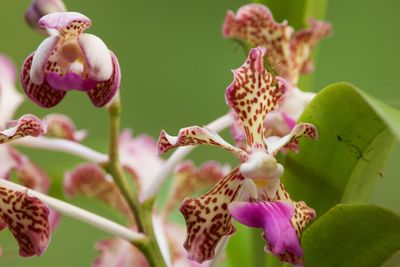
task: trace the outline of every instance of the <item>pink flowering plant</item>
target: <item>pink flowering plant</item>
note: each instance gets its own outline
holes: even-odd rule
[[[0,56],[0,231],[10,231],[17,243],[20,257],[46,256],[47,247],[60,245],[51,243],[51,235],[61,226],[58,221],[67,216],[104,231],[109,236],[95,243],[98,254],[92,261],[92,267],[119,267],[269,266],[380,266],[396,261],[400,246],[400,216],[381,207],[368,204],[368,199],[392,146],[400,137],[400,111],[380,102],[348,83],[333,84],[316,93],[310,92],[310,84],[302,83],[302,76],[314,72],[313,51],[322,40],[332,35],[332,24],[312,17],[302,18],[309,23],[307,28],[296,29],[287,21],[277,22],[270,8],[262,3],[247,4],[221,18],[223,37],[237,42],[244,51],[240,67],[234,65],[232,82],[227,84],[224,97],[209,100],[225,107],[227,112],[206,126],[192,126],[167,131],[177,133],[175,137],[162,130],[157,140],[146,134],[133,135],[131,129],[121,129],[121,97],[125,95],[121,85],[121,69],[117,54],[111,51],[101,37],[87,32],[92,23],[89,17],[78,12],[70,12],[61,0],[33,0],[25,14],[26,23],[45,39],[25,57],[19,69],[2,50]],[[52,109],[64,99],[70,90],[86,93],[94,108],[106,109],[109,119],[108,151],[103,153],[85,145],[82,141],[91,137],[87,130],[78,129],[68,114],[52,113]],[[54,151],[78,158],[81,162],[74,167],[60,172],[63,197],[53,197],[51,189],[58,184],[48,171],[24,152],[31,149],[43,153]],[[185,157],[200,144],[221,148],[234,156],[233,164],[221,162],[210,151],[203,163],[197,164]],[[71,200],[77,197],[94,199],[117,214],[118,219],[71,204]],[[16,117],[18,107],[27,99],[48,113],[42,118],[29,114]],[[231,134],[223,137],[218,133],[228,128]],[[0,262],[10,256],[1,250]],[[313,4],[299,0],[305,9]],[[130,70],[121,68],[123,73],[131,75]],[[288,5],[284,7],[289,10],[297,5]],[[163,157],[170,149],[175,152]],[[160,128],[168,127],[160,122]],[[186,101],[181,95],[179,101]]]

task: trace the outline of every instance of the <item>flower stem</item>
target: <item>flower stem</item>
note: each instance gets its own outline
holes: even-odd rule
[[[180,162],[196,147],[194,146],[187,146],[185,147],[181,147],[176,150],[168,159],[163,166],[154,179],[151,179],[152,185],[148,187],[147,191],[142,193],[140,201],[143,202],[156,196],[160,190],[161,187],[170,173],[176,166]],[[218,118],[212,122],[205,126],[215,132],[219,132],[230,126],[233,122],[231,115],[228,113],[223,116]]]
[[[147,238],[144,234],[136,232],[130,229],[116,223],[110,220],[75,206],[65,202],[57,199],[38,192],[23,186],[4,179],[0,179],[0,185],[7,188],[18,191],[25,192],[30,196],[36,197],[45,203],[51,208],[62,214],[86,223],[100,229],[119,237],[123,238],[129,241],[137,246],[141,246],[147,242]]]
[[[136,192],[133,190],[128,181],[119,160],[119,146],[118,142],[120,130],[120,125],[121,107],[119,99],[117,99],[108,107],[110,123],[109,161],[105,164],[105,168],[112,176],[116,184],[127,201],[134,215],[139,231],[149,236],[147,242],[140,244],[138,247],[146,257],[151,267],[164,267],[166,265],[158,245],[155,236],[152,223],[152,203],[148,203],[140,204]]]

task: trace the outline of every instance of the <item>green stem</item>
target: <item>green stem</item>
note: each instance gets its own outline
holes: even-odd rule
[[[140,246],[137,246],[146,257],[151,267],[166,267],[165,263],[157,242],[154,232],[152,222],[152,203],[144,203],[142,206],[139,201],[136,192],[132,188],[124,172],[119,159],[118,140],[119,139],[120,127],[121,107],[119,99],[112,103],[108,109],[110,122],[110,130],[109,159],[106,165],[104,166],[107,172],[112,175],[113,178],[120,191],[126,200],[134,216],[138,229],[138,231],[144,233],[148,238],[147,242],[143,242]]]

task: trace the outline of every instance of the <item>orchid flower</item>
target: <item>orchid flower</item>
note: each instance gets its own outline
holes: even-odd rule
[[[40,18],[50,13],[59,12],[63,12],[67,11],[66,7],[62,0],[32,0],[31,4],[28,8],[25,13],[25,19],[29,26],[37,31],[41,33],[46,33],[46,32],[43,28],[39,27],[38,23]]]
[[[67,197],[71,197],[79,195],[96,198],[109,205],[125,216],[128,221],[131,228],[136,230],[136,223],[127,203],[120,192],[112,179],[99,165],[91,163],[85,163],[66,173],[64,177],[64,191]],[[157,156],[155,152],[156,148],[156,142],[148,136],[143,135],[133,138],[131,131],[125,130],[120,134],[119,145],[120,157],[124,167],[132,176],[138,186],[139,195],[141,195],[156,173],[163,167],[164,161]],[[184,229],[172,224],[161,218],[161,215],[155,212],[153,215],[153,223],[159,245],[166,261],[171,264],[168,266],[181,267],[200,267],[201,265],[187,259],[187,253],[183,249],[180,242],[184,239]],[[149,266],[147,260],[140,251],[126,240],[119,238],[112,238],[99,241],[96,247],[101,253],[94,261],[93,266],[99,267],[106,266],[139,266]],[[181,167],[181,172],[191,172],[195,175],[201,176],[204,181],[216,180],[223,176],[221,173],[224,169],[215,162],[205,164],[198,170],[190,163],[185,162]],[[185,192],[189,192],[188,187],[192,188],[192,183],[187,184],[188,180],[185,179],[177,184],[178,187],[185,188]]]
[[[206,144],[219,147],[231,152],[239,159],[240,165],[234,169],[214,186],[210,191],[198,198],[189,198],[185,199],[180,209],[186,221],[187,229],[187,236],[184,246],[188,252],[189,258],[200,263],[213,258],[215,254],[215,249],[222,237],[233,234],[235,229],[231,221],[231,215],[240,222],[251,227],[263,228],[265,238],[267,242],[266,248],[276,255],[283,261],[298,264],[302,263],[302,251],[300,245],[300,236],[306,225],[315,216],[315,212],[303,202],[296,202],[292,200],[280,182],[280,177],[283,173],[283,166],[277,162],[274,156],[283,148],[289,144],[297,142],[300,137],[305,136],[315,139],[317,135],[316,129],[312,124],[303,123],[294,127],[289,135],[276,139],[264,139],[264,122],[267,115],[278,108],[279,102],[286,90],[287,86],[283,79],[274,76],[265,70],[263,62],[267,50],[263,47],[258,47],[250,50],[248,57],[243,65],[234,71],[234,80],[226,91],[226,101],[233,110],[243,126],[246,139],[246,149],[232,146],[216,133],[204,127],[194,126],[181,129],[178,136],[170,136],[163,130],[160,135],[157,149],[160,154],[179,146]]]
[[[288,90],[283,99],[279,112],[275,112],[269,115],[266,122],[265,128],[268,129],[267,136],[282,136],[289,133],[304,110],[315,94],[308,92],[302,92],[297,86],[298,81],[301,74],[309,73],[314,69],[311,56],[313,48],[317,45],[319,41],[329,35],[331,31],[331,27],[328,23],[312,19],[310,20],[311,28],[296,31],[285,21],[281,23],[277,23],[274,19],[269,9],[265,6],[261,4],[249,4],[240,8],[236,15],[231,11],[228,11],[223,24],[223,34],[225,38],[235,39],[250,47],[262,46],[267,48],[268,52],[267,57],[268,67],[288,82]]]
[[[54,29],[58,31],[58,35],[53,35],[48,37],[39,45],[38,49],[26,58],[22,68],[21,79],[24,90],[30,99],[40,106],[47,108],[57,105],[65,96],[68,90],[76,90],[86,92],[95,106],[100,107],[104,106],[111,100],[118,90],[120,85],[120,70],[118,61],[115,55],[111,52],[100,38],[91,34],[83,33],[91,24],[90,19],[82,14],[74,12],[58,12],[49,14],[39,19],[39,26],[48,29]]]

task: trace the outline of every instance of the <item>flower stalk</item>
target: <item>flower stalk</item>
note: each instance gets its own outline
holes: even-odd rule
[[[62,214],[86,223],[111,234],[125,239],[129,241],[137,246],[141,246],[147,242],[147,237],[143,234],[132,230],[123,226],[103,217],[65,202],[20,185],[4,179],[0,179],[0,185],[6,188],[11,189],[18,191],[24,192],[30,196],[35,197],[47,204],[51,208]]]
[[[134,215],[139,232],[143,233],[148,236],[147,242],[142,243],[137,246],[146,257],[151,267],[162,267],[166,265],[158,245],[154,232],[152,222],[152,202],[148,202],[141,205],[139,201],[138,196],[129,183],[119,160],[118,140],[120,132],[120,126],[121,106],[119,98],[116,98],[108,108],[110,124],[109,159],[103,168],[113,177],[115,182],[125,199],[126,199],[131,210]]]

